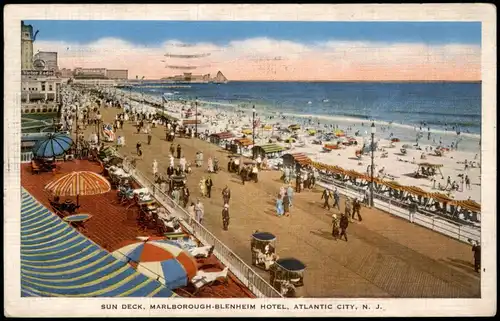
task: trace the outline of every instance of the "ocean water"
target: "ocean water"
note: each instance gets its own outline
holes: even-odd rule
[[[458,137],[470,146],[478,146],[481,130],[481,83],[453,83],[447,82],[425,83],[396,83],[364,82],[360,83],[324,82],[230,82],[226,84],[192,84],[190,88],[168,88],[164,85],[148,83],[143,84],[149,88],[135,88],[134,90],[157,96],[164,94],[171,100],[188,100],[197,99],[204,105],[224,109],[250,109],[254,104],[259,115],[269,115],[280,113],[285,115],[312,119],[310,123],[318,121],[339,124],[356,123],[367,127],[372,120],[396,128],[399,136],[415,137],[415,130],[421,130],[427,140],[428,130],[439,140],[450,142]]]

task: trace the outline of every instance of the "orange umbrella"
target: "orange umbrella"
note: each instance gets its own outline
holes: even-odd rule
[[[93,195],[105,193],[111,190],[111,186],[107,179],[96,173],[88,171],[81,171],[77,172],[72,172],[64,175],[48,183],[45,187],[46,190],[57,196],[77,196],[77,206],[80,195]]]

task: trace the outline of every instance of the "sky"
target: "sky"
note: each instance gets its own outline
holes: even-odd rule
[[[39,31],[34,46],[34,51],[58,51],[59,68],[90,68],[129,69],[129,78],[142,77],[156,79],[181,73],[185,71],[174,66],[190,66],[194,74],[217,73],[220,69],[229,80],[259,80],[312,81],[316,80],[345,81],[423,81],[441,80],[460,81],[480,81],[481,33],[481,22],[289,22],[185,21],[40,21],[24,21]],[[171,56],[187,54],[204,56],[190,59]]]

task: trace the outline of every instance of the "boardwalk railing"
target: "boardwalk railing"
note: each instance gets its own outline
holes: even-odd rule
[[[33,158],[33,153],[31,152],[23,152],[25,153],[21,153],[21,163],[27,163],[31,162],[31,161]]]
[[[240,258],[221,241],[202,225],[195,220],[186,210],[177,204],[156,184],[126,161],[124,161],[124,169],[128,171],[132,176],[136,180],[144,187],[148,188],[155,198],[160,204],[166,208],[175,216],[179,218],[182,225],[199,240],[204,244],[214,245],[214,255],[253,293],[260,298],[279,298],[283,296],[275,289]]]
[[[411,216],[407,204],[400,202],[378,193],[374,193],[374,207],[432,230],[448,236],[463,242],[469,243],[469,240],[480,242],[480,229],[475,227],[460,224],[435,214],[421,210]],[[331,188],[333,186],[337,187],[339,193],[353,198],[364,199],[365,189],[356,186],[349,185],[326,176],[320,175],[318,185]]]

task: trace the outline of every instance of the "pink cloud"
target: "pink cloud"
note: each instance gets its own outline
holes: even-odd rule
[[[310,46],[298,43],[262,38],[233,42],[221,48],[211,44],[199,44],[189,50],[200,52],[211,52],[212,56],[192,62],[198,65],[209,66],[195,70],[195,73],[216,73],[219,69],[231,80],[263,80],[308,81],[319,80],[350,81],[388,81],[393,80],[408,81],[423,80],[476,81],[481,79],[480,46],[456,45],[430,46],[422,44],[394,44],[327,41]],[[156,79],[181,73],[177,70],[165,68],[164,53],[170,50],[168,41],[154,48],[137,46],[119,39],[102,39],[97,42],[85,45],[59,42],[35,42],[35,50],[44,50],[57,51],[59,55],[59,66],[63,68],[88,67],[100,67],[112,69],[128,69],[130,78],[135,78],[135,74],[150,79]],[[186,61],[168,61],[180,65]]]

